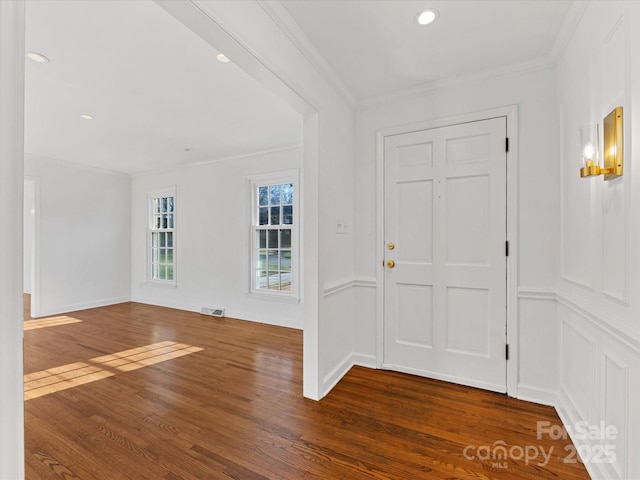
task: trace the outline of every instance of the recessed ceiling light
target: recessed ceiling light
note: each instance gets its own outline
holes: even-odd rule
[[[219,53],[216,57],[218,61],[219,61],[222,63],[226,63],[230,62],[229,58],[224,55],[225,54]]]
[[[437,19],[438,15],[438,11],[433,9],[429,9],[424,11],[417,15],[416,20],[419,25],[427,25],[433,22]]]
[[[36,52],[31,51],[27,53],[27,57],[31,60],[38,63],[49,63],[50,61],[47,57],[41,54]]]
[[[91,115],[87,114],[81,114],[80,117],[81,118],[85,120],[92,120],[95,118]]]

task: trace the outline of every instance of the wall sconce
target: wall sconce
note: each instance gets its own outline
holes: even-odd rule
[[[591,142],[587,142],[583,150],[583,161],[585,165],[580,170],[580,177],[586,177],[604,175],[604,181],[609,180],[623,175],[623,111],[622,107],[617,107],[608,115],[603,119],[604,131],[604,166],[600,167],[598,160],[598,151]]]

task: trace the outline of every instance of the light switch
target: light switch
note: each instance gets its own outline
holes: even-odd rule
[[[336,222],[336,234],[345,234],[349,233],[349,227],[345,220],[339,219]]]

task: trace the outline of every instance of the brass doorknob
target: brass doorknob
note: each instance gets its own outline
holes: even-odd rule
[[[394,268],[395,266],[395,261],[393,260],[388,260],[387,263],[387,267],[390,268]]]

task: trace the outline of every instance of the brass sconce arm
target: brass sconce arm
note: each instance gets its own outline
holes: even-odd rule
[[[610,180],[623,175],[623,111],[622,107],[617,107],[608,115],[603,119],[604,133],[604,166],[601,167],[592,159],[597,152],[589,141],[585,146],[583,153],[583,158],[585,161],[585,166],[580,169],[580,177],[587,177],[604,175],[604,180]]]
[[[585,166],[580,169],[580,177],[585,177],[603,175],[615,174],[616,169],[612,167],[613,168],[602,168],[598,165],[595,164],[593,160],[588,160]]]

